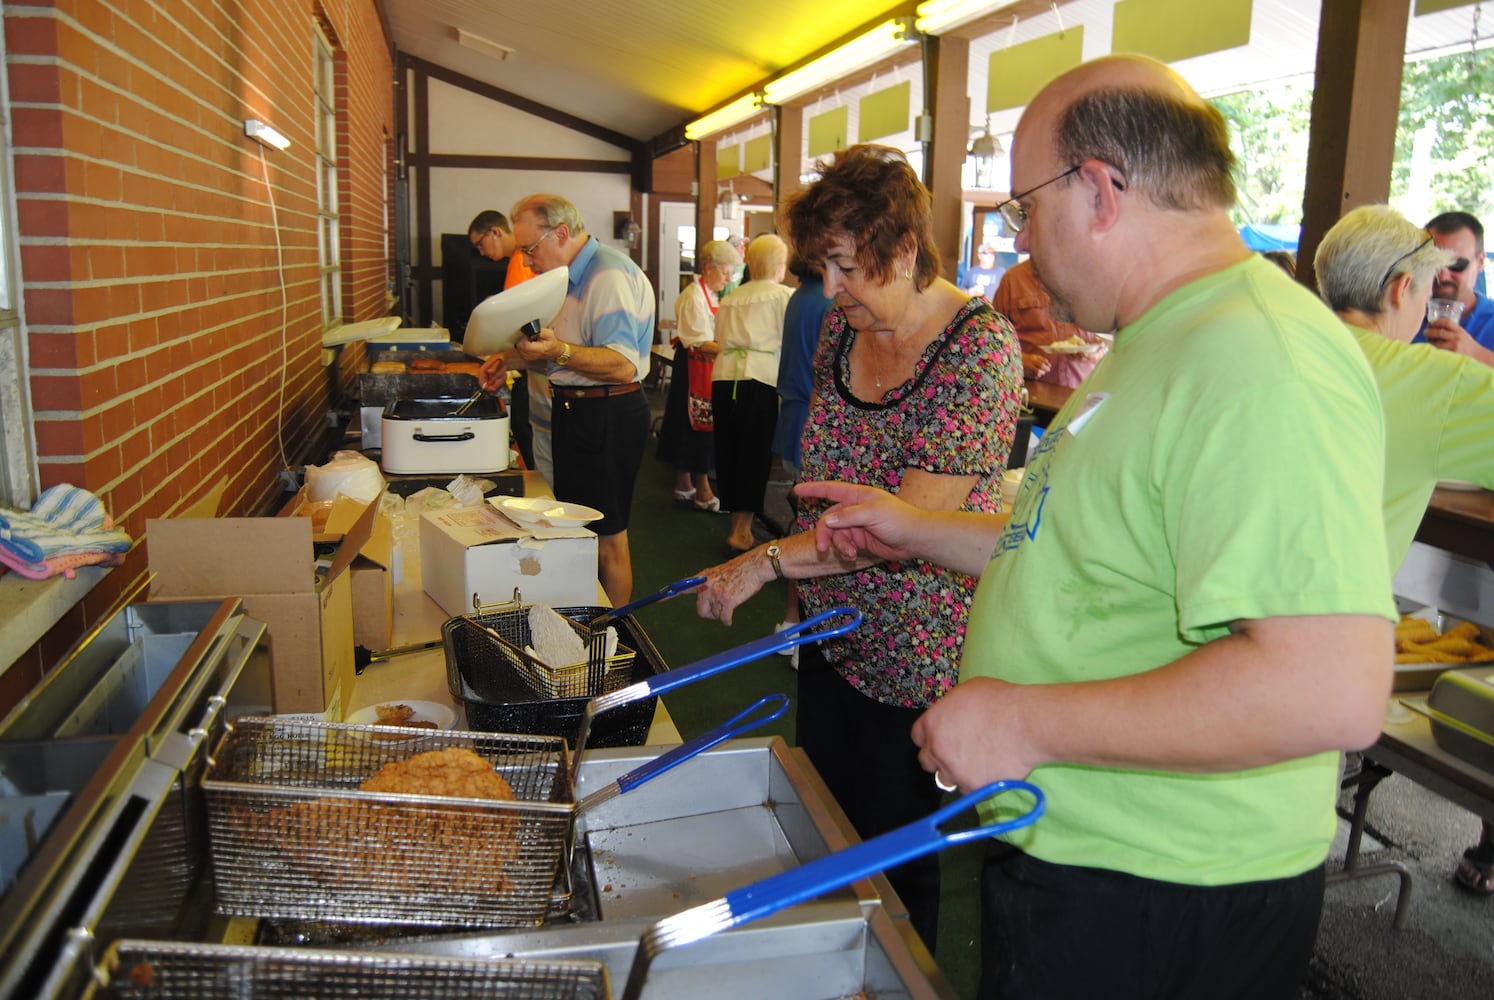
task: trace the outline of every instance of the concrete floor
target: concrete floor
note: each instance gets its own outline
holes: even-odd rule
[[[1299,995],[1302,1000],[1404,1000],[1410,998],[1494,998],[1494,897],[1476,897],[1454,886],[1450,876],[1464,849],[1478,840],[1479,822],[1470,812],[1396,774],[1382,782],[1371,796],[1366,828],[1379,843],[1362,846],[1360,865],[1399,860],[1413,872],[1412,898],[1404,929],[1392,928],[1398,879],[1379,876],[1328,886],[1317,948],[1310,974]],[[1341,869],[1343,835],[1328,870]],[[1353,808],[1347,792],[1340,801],[1341,813]]]

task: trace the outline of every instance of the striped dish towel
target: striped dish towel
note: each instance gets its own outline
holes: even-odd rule
[[[8,508],[0,508],[0,546],[19,559],[34,564],[53,559],[91,553],[119,554],[128,551],[132,541],[126,531],[114,527],[100,500],[90,492],[71,485],[63,484],[47,489],[38,499],[29,512]]]

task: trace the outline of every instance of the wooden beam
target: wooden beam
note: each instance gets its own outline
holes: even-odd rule
[[[1301,237],[1299,241],[1297,279],[1310,288],[1316,288],[1312,258],[1323,236],[1349,208],[1389,200],[1410,0],[1323,0],[1320,18]]]
[[[805,110],[803,105],[796,104],[776,108],[777,124],[776,131],[778,148],[775,152],[773,193],[775,210],[775,231],[777,209],[802,188],[800,180],[804,145]]]
[[[962,256],[960,252],[963,231],[962,174],[970,132],[970,100],[967,90],[970,42],[966,38],[946,36],[928,39],[926,51],[929,69],[926,77],[932,96],[928,102],[933,118],[933,135],[925,171],[932,196],[933,237],[941,256],[942,274],[951,281],[955,281]]]

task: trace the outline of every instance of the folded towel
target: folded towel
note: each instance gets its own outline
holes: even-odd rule
[[[92,553],[118,554],[129,551],[131,539],[125,531],[115,528],[98,497],[87,491],[65,483],[48,489],[38,499],[29,512],[8,508],[0,508],[0,546],[24,563],[41,564],[49,560]]]

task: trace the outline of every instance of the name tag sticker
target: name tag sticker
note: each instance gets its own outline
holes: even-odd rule
[[[1100,408],[1109,399],[1109,394],[1101,392],[1087,395],[1081,407],[1074,417],[1066,425],[1065,430],[1071,435],[1076,436]]]

